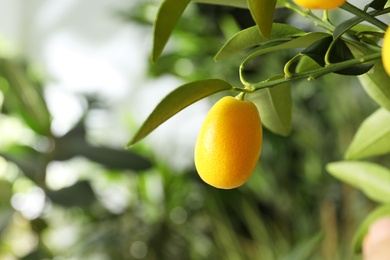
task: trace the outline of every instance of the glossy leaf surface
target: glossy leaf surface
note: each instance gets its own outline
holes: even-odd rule
[[[305,32],[292,26],[286,24],[274,23],[269,38],[265,37],[259,33],[258,28],[255,26],[250,27],[241,31],[236,34],[224,44],[216,55],[214,59],[218,61],[226,57],[239,52],[248,48],[256,46],[265,43],[269,41],[280,39],[291,39],[294,37],[302,36],[306,34]]]
[[[159,9],[157,16],[154,27],[154,36],[152,57],[152,61],[155,62],[160,56],[174,28],[187,6],[190,2],[190,0],[164,0]]]
[[[270,37],[273,24],[274,12],[275,12],[276,4],[277,0],[248,0],[248,5],[252,16],[256,23],[258,28],[262,35],[266,37]]]
[[[382,166],[372,163],[368,162],[346,161],[339,162],[329,163],[326,168],[329,173],[338,179],[353,186],[358,189],[365,193],[367,197],[377,202],[384,203],[390,202],[390,170]]]
[[[390,152],[390,111],[383,108],[380,108],[374,113],[365,120],[360,126],[352,142],[348,148],[345,157],[348,159],[359,159],[366,158],[372,156],[381,155]]]
[[[258,108],[263,125],[271,131],[275,133],[283,136],[287,136],[291,131],[292,106],[291,89],[289,83],[285,83],[272,88],[268,88],[257,91],[254,93],[249,95],[249,100],[251,100]]]
[[[374,64],[374,67],[367,73],[360,76],[359,75],[359,79],[363,87],[369,96],[381,106],[385,108],[390,111],[390,77],[386,73],[383,67],[381,60],[377,60]]]
[[[301,37],[286,41],[281,40],[281,41],[274,43],[272,42],[271,41],[269,45],[260,46],[252,51],[244,61],[243,64],[247,63],[248,62],[254,58],[264,54],[276,51],[290,49],[301,48],[305,48],[322,38],[329,36],[329,34],[325,33],[318,32],[314,32],[312,33],[308,33]]]

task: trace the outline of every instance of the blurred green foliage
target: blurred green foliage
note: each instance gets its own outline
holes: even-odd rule
[[[29,63],[2,58],[0,65],[0,96],[4,97],[0,119],[0,258],[9,259],[288,259],[360,259],[352,255],[350,242],[358,224],[375,205],[356,190],[337,181],[325,172],[325,165],[342,157],[358,126],[376,107],[362,89],[356,79],[333,75],[309,83],[302,81],[292,85],[293,103],[293,131],[289,137],[282,137],[265,130],[261,159],[256,171],[246,185],[236,190],[217,190],[201,182],[194,169],[184,172],[178,172],[152,156],[153,147],[141,147],[138,152],[91,145],[87,140],[83,119],[77,126],[62,137],[55,137],[50,130],[50,115],[42,96],[45,84],[29,71]],[[205,78],[220,78],[238,85],[237,65],[242,57],[232,57],[221,63],[215,63],[212,57],[221,44],[238,29],[253,24],[249,11],[227,7],[194,4],[188,9],[175,30],[171,45],[155,66],[150,64],[149,75],[155,77],[169,73],[189,81]],[[287,51],[270,56],[266,55],[247,66],[248,77],[265,78],[280,71],[290,55]],[[70,172],[76,170],[80,174],[68,186],[55,189],[48,187],[48,168],[58,164]],[[149,27],[151,23],[146,11],[154,8],[156,3],[142,2],[137,8],[119,13],[122,17]],[[289,20],[283,10],[277,9],[276,20]],[[42,140],[47,144],[44,149],[37,149]],[[385,159],[379,158],[384,165],[390,165]],[[27,199],[36,196],[34,203]]]

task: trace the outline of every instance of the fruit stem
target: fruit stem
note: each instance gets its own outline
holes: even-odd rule
[[[244,101],[244,95],[247,93],[243,92],[241,92],[236,96],[235,97],[235,98],[242,101],[243,99]]]

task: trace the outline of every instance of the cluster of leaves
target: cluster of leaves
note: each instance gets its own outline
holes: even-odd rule
[[[379,216],[390,214],[389,200],[390,196],[390,170],[385,167],[371,161],[356,161],[377,156],[390,156],[390,78],[386,73],[381,62],[381,49],[380,42],[388,26],[376,17],[390,12],[390,8],[385,7],[387,0],[374,0],[361,9],[347,2],[340,8],[355,15],[337,25],[331,23],[327,11],[324,12],[324,17],[320,18],[309,10],[302,10],[290,1],[262,0],[225,0],[221,1],[207,0],[194,1],[249,9],[256,25],[239,31],[224,44],[214,57],[216,61],[250,50],[238,68],[242,87],[235,87],[222,79],[207,79],[189,83],[179,87],[162,100],[128,144],[130,146],[142,139],[157,127],[179,111],[199,100],[218,92],[225,91],[245,92],[247,97],[257,105],[265,127],[276,134],[287,136],[291,131],[291,111],[292,103],[290,86],[293,81],[304,79],[310,81],[331,73],[358,77],[365,91],[380,107],[362,123],[345,154],[345,161],[330,163],[326,168],[333,176],[361,190],[372,200],[383,204],[365,220],[355,240],[355,251],[360,252],[361,243],[369,224]],[[152,60],[157,62],[176,24],[191,1],[187,0],[178,1],[172,0],[165,0],[161,5],[155,22]],[[283,50],[297,51],[295,55],[284,65],[284,74],[276,75],[258,82],[250,82],[246,80],[245,67],[262,55]],[[275,9],[284,7],[312,21],[325,32],[307,32],[287,24],[273,22]]]

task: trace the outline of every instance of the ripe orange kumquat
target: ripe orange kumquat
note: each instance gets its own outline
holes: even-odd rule
[[[389,26],[386,31],[385,34],[382,47],[382,60],[385,70],[390,77],[390,26]]]
[[[262,126],[260,117],[256,106],[251,102],[228,96],[221,99],[212,107],[205,119],[199,133],[195,148],[195,163],[199,176],[208,184],[217,188],[226,189],[235,188],[245,183],[251,175],[257,164],[260,155],[262,143]]]
[[[341,6],[342,5],[347,1],[345,0],[294,0],[295,3],[300,6],[304,8],[313,9],[320,9],[327,10],[334,9]]]

